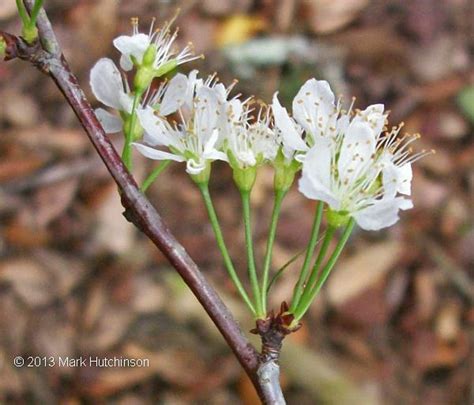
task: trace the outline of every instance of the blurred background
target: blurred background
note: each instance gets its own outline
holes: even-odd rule
[[[416,163],[413,185],[414,210],[403,212],[399,224],[379,233],[356,231],[328,283],[306,317],[302,329],[287,339],[283,352],[283,386],[290,404],[473,404],[474,236],[472,212],[474,177],[473,3],[468,0],[371,1],[367,0],[133,0],[45,0],[46,5],[68,60],[89,97],[88,72],[99,57],[119,58],[111,43],[114,36],[131,32],[130,17],[139,16],[144,32],[155,15],[159,25],[181,8],[176,25],[180,27],[179,45],[192,41],[196,50],[207,58],[183,69],[198,68],[204,76],[217,70],[222,81],[240,80],[236,91],[269,101],[277,88],[287,106],[303,82],[311,77],[328,80],[338,93],[357,97],[356,108],[382,101],[391,112],[391,125],[404,121],[406,132],[423,134],[415,149],[436,149],[437,153]],[[71,111],[51,81],[23,62],[0,63],[0,403],[209,404],[254,404],[259,403],[239,365],[198,304],[160,253],[123,216],[116,189]],[[224,271],[198,191],[186,176],[182,164],[170,167],[148,193],[172,230],[226,299],[246,331],[254,327]],[[311,225],[313,205],[293,189],[284,202],[272,268],[278,269],[305,246]],[[226,165],[214,165],[212,191],[230,248],[240,270],[245,270],[239,200]],[[11,360],[16,356],[94,356],[150,359],[150,368],[53,367],[15,368]],[[272,202],[272,170],[263,168],[252,198],[257,253],[261,259]],[[299,262],[287,270],[270,293],[273,308],[290,297]],[[0,23],[3,30],[19,33],[14,0],[0,2]],[[142,178],[153,166],[137,157],[136,177]],[[120,135],[111,139],[121,148]]]

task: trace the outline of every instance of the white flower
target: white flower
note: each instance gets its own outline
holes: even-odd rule
[[[277,154],[279,146],[275,132],[269,127],[270,119],[269,111],[264,112],[261,109],[256,121],[251,123],[249,117],[248,101],[243,103],[236,99],[233,103],[229,103],[226,114],[227,122],[225,129],[224,139],[233,159],[240,169],[257,166],[257,165],[266,161],[273,161]]]
[[[302,161],[305,154],[313,144],[315,136],[330,136],[336,132],[336,127],[337,117],[339,113],[339,105],[335,106],[335,98],[327,81],[318,81],[314,78],[307,81],[301,88],[295,97],[293,103],[293,118],[289,116],[287,110],[281,106],[275,93],[272,106],[275,119],[275,125],[281,133],[283,144],[283,150],[286,157],[290,158],[294,155],[297,160]]]
[[[154,30],[154,20],[148,33],[140,33],[138,27],[138,18],[132,19],[133,31],[131,36],[126,35],[120,36],[113,41],[114,45],[121,53],[120,66],[126,71],[130,71],[133,67],[135,61],[138,66],[142,64],[144,55],[148,48],[153,44],[156,48],[156,54],[152,66],[154,69],[158,69],[170,60],[175,60],[177,65],[185,63],[200,57],[193,56],[191,45],[188,45],[178,53],[172,48],[177,36],[177,29],[171,34],[171,27],[175,18],[165,24],[161,30]]]
[[[361,228],[368,230],[376,230],[393,225],[399,219],[398,214],[399,210],[405,210],[413,207],[412,201],[397,194],[410,195],[410,185],[412,176],[411,163],[425,155],[425,150],[412,156],[407,146],[418,136],[398,138],[402,125],[393,129],[389,134],[382,134],[386,119],[382,105],[374,105],[358,112],[349,124],[347,114],[339,118],[344,120],[344,130],[328,136],[320,134],[314,138],[314,144],[307,154],[303,164],[303,174],[299,184],[299,189],[306,197],[326,202],[332,210],[353,217]]]
[[[106,106],[127,114],[131,113],[133,105],[133,98],[130,96],[127,82],[122,77],[121,73],[112,60],[104,58],[99,60],[91,70],[90,79],[90,83],[92,91],[95,96],[100,102]],[[122,120],[118,117],[101,108],[95,111],[106,133],[112,133],[119,132],[122,128]]]
[[[171,86],[171,81],[170,86],[164,91],[162,100],[167,99],[167,92],[171,91],[175,96],[169,96],[167,103],[161,103],[161,107],[172,108],[168,106],[178,106],[178,112],[181,118],[181,123],[177,125],[172,125],[162,117],[158,117],[150,107],[138,112],[138,116],[143,127],[147,134],[145,142],[154,147],[166,146],[170,151],[165,151],[141,144],[134,144],[140,153],[149,158],[159,160],[172,160],[186,163],[186,169],[189,174],[196,175],[202,173],[209,162],[215,160],[227,160],[227,156],[216,148],[218,137],[217,121],[218,117],[218,95],[214,89],[204,85],[197,87],[188,112],[179,106],[186,107],[188,103],[178,101],[178,97],[182,97],[186,93],[175,92],[175,85]],[[180,83],[186,87],[185,82]]]
[[[311,78],[303,85],[295,97],[292,104],[293,116],[291,117],[285,108],[281,106],[277,97],[277,93],[274,94],[272,106],[275,122],[275,126],[281,135],[284,155],[288,159],[294,158],[299,161],[303,161],[305,154],[314,144],[317,137],[329,137],[333,138],[346,130],[349,124],[352,106],[348,111],[342,110],[340,100],[335,104],[335,97],[327,81]],[[377,125],[384,122],[377,119],[383,116],[383,106],[375,105],[365,111],[363,116],[356,118],[370,122],[376,121]],[[373,129],[380,132],[382,128],[377,127]]]

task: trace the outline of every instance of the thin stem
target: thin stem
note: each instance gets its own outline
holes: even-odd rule
[[[247,264],[250,282],[255,303],[256,313],[257,318],[265,318],[265,313],[263,310],[262,301],[260,292],[259,283],[255,262],[253,247],[253,241],[251,225],[250,204],[250,191],[241,191],[241,195],[243,211],[243,217],[245,232],[245,236],[247,256]]]
[[[59,58],[62,52],[60,46],[58,42],[51,24],[43,8],[41,7],[37,15],[36,21],[36,25],[38,28],[39,38],[44,50],[48,52],[49,54]],[[32,11],[35,5],[35,0],[24,0],[24,4],[28,10]]]
[[[272,286],[289,266],[302,255],[305,251],[305,249],[296,254],[281,267],[277,271],[273,276],[269,283],[268,282],[267,292],[267,296]]]
[[[166,160],[162,162],[156,167],[155,167],[148,177],[145,180],[140,188],[141,192],[145,192],[149,187],[164,170],[170,165],[171,161],[170,160]]]
[[[317,205],[310,238],[306,252],[306,255],[304,261],[303,266],[300,273],[299,278],[294,290],[290,308],[290,312],[294,312],[294,311],[298,305],[300,300],[303,293],[304,285],[308,275],[313,254],[318,241],[319,232],[323,213],[324,204],[321,200]]]
[[[30,20],[31,25],[35,25],[36,24],[36,20],[40,10],[43,4],[43,0],[36,0],[33,7],[30,15],[31,19]]]
[[[22,0],[16,0],[17,10],[18,8],[18,13],[22,22],[23,26],[25,26],[29,24],[30,20],[30,18],[27,11],[25,6]]]
[[[267,298],[269,278],[271,263],[273,249],[273,245],[275,240],[276,232],[278,221],[280,215],[282,202],[287,192],[279,190],[275,192],[274,199],[274,203],[268,236],[265,256],[264,261],[262,281],[261,292],[262,307],[263,313],[267,313]]]
[[[294,313],[296,313],[301,305],[309,299],[313,285],[316,283],[319,273],[321,264],[322,264],[325,258],[336,229],[336,228],[330,226],[325,233],[323,241],[318,253],[318,255],[310,273],[308,280],[306,280],[303,293],[300,299],[298,304],[295,308]]]
[[[227,270],[235,286],[243,299],[251,311],[254,316],[256,313],[255,308],[246,292],[236,271],[225,243],[221,228],[218,219],[216,212],[214,208],[207,183],[197,184],[201,192],[215,236],[217,243],[222,255]]]
[[[306,291],[300,304],[294,313],[296,322],[300,320],[309,308],[314,299],[321,288],[327,279],[329,275],[341,253],[345,245],[351,234],[355,224],[355,221],[351,218],[345,229],[343,234],[327,263],[321,272],[321,274],[315,285],[309,291],[309,286],[307,286],[309,292],[305,298]]]
[[[130,117],[129,124],[125,130],[125,142],[123,148],[122,155],[122,159],[127,169],[131,171],[133,166],[132,157],[132,150],[133,134],[135,126],[136,114],[136,110],[141,97],[141,93],[136,92],[134,96],[131,116]]]

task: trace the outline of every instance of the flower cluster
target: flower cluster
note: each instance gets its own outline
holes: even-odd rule
[[[308,198],[325,202],[330,208],[328,218],[333,225],[343,225],[352,217],[363,229],[376,230],[389,226],[397,221],[399,211],[411,208],[410,185],[412,176],[411,163],[425,153],[412,155],[409,145],[417,136],[398,136],[402,125],[387,131],[387,115],[382,104],[371,105],[364,110],[343,109],[341,99],[337,100],[327,81],[310,79],[301,88],[293,100],[291,114],[281,105],[276,92],[270,106],[254,107],[258,104],[251,98],[243,100],[238,96],[231,96],[234,83],[226,88],[213,74],[206,79],[199,78],[196,69],[186,75],[178,73],[168,81],[164,80],[156,91],[151,90],[153,79],[164,75],[181,64],[195,59],[189,46],[178,52],[172,49],[176,36],[169,23],[161,30],[139,33],[138,22],[134,19],[132,36],[121,36],[114,40],[114,44],[121,54],[120,64],[122,71],[109,59],[100,59],[91,71],[91,86],[97,100],[119,113],[115,115],[103,109],[97,109],[96,113],[107,133],[128,131],[135,148],[146,157],[157,160],[169,160],[186,163],[186,171],[198,182],[208,182],[211,164],[215,160],[227,161],[234,172],[234,178],[239,188],[251,190],[257,167],[265,163],[275,166],[275,187],[289,188],[297,172],[302,169],[299,190]],[[126,73],[136,67],[133,85],[128,84]]]

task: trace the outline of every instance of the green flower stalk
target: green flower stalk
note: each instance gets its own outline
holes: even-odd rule
[[[43,0],[36,0],[31,10],[31,14],[29,14],[22,0],[16,0],[16,3],[19,15],[22,22],[22,36],[28,44],[33,44],[38,38],[38,31],[36,27],[36,21],[39,13],[43,4]]]
[[[254,299],[257,319],[264,319],[266,315],[263,307],[263,303],[257,272],[253,247],[253,242],[251,222],[250,195],[250,190],[246,191],[241,191],[241,196],[243,212],[243,218],[245,234],[245,238],[247,257],[247,266]]]
[[[132,152],[132,144],[135,139],[136,126],[137,114],[137,109],[141,99],[143,93],[137,90],[136,91],[133,100],[132,109],[131,114],[127,118],[124,125],[125,141],[123,148],[122,155],[122,159],[127,169],[131,171],[133,169]]]
[[[230,277],[243,300],[251,312],[256,316],[257,312],[244,287],[235,269],[226,245],[224,239],[217,215],[212,202],[207,182],[202,183],[197,183],[206,207],[211,225],[213,229],[217,244],[221,252],[227,270]]]
[[[286,191],[279,190],[275,190],[274,197],[274,204],[271,218],[269,231],[268,233],[266,251],[264,260],[262,280],[261,288],[262,302],[262,309],[263,313],[267,313],[267,296],[268,292],[270,271],[272,259],[273,247],[276,236],[277,226],[283,200],[286,194]]]
[[[166,169],[171,163],[171,160],[166,160],[168,161],[164,161],[155,168],[145,180],[141,186],[140,189],[143,193],[147,191],[150,186],[151,186],[161,173],[163,173]]]
[[[318,241],[320,227],[322,219],[324,206],[323,202],[318,202],[313,223],[311,233],[310,239],[307,247],[304,262],[296,285],[293,293],[293,297],[291,302],[290,311],[293,313],[296,309],[302,296],[304,287],[308,277],[309,269],[310,271],[311,260]]]
[[[351,219],[345,228],[342,236],[327,263],[321,271],[317,280],[314,285],[309,282],[305,289],[305,291],[297,307],[294,311],[295,323],[298,323],[309,308],[322,286],[323,286],[340,255],[351,234],[355,224],[355,220]],[[323,243],[321,250],[321,257],[326,255],[328,246]],[[330,228],[331,232],[327,231],[326,236],[329,234],[328,241],[332,236],[334,229]],[[317,262],[314,266],[317,271],[316,264],[319,267],[323,260],[318,258]]]

